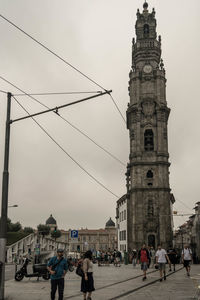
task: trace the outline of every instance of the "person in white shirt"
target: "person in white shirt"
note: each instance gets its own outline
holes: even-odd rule
[[[184,265],[185,269],[186,267],[187,276],[190,276],[190,265],[192,261],[192,252],[190,248],[189,249],[188,245],[185,245],[183,250],[182,251],[182,261]]]
[[[170,263],[169,258],[166,251],[164,250],[166,249],[162,249],[161,245],[158,245],[158,249],[156,253],[156,265],[160,266],[159,267],[160,273],[160,281],[162,281],[163,273],[164,275],[164,280],[166,280],[166,269],[165,267],[167,260],[169,264]]]

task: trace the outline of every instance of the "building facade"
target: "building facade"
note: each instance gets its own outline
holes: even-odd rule
[[[155,10],[149,12],[147,3],[145,2],[141,14],[138,8],[137,15],[137,19],[135,27],[136,33],[136,38],[132,42],[132,67],[129,76],[129,90],[130,100],[127,111],[127,125],[130,135],[130,160],[127,166],[127,240],[128,250],[140,248],[143,243],[156,247],[161,243],[166,249],[172,244],[173,234],[172,205],[175,201],[169,185],[169,171],[168,134],[167,127],[170,110],[167,105],[166,98],[166,82],[164,65],[161,56],[161,37],[157,37],[156,27]]]
[[[125,193],[117,202],[117,214],[116,218],[117,222],[118,242],[118,250],[124,252],[125,250],[126,252],[128,248],[127,241],[127,196]]]
[[[184,245],[188,245],[191,249],[192,250],[194,263],[199,263],[200,261],[200,202],[197,202],[195,208],[194,207],[195,213],[191,215],[187,221],[179,227],[179,229],[175,231],[174,236],[174,247],[179,250],[180,253],[181,251],[184,246]]]
[[[117,230],[115,226],[115,223],[110,218],[107,223],[106,222],[105,228],[99,229],[92,229],[82,228],[78,230],[78,238],[73,239],[72,237],[71,239],[71,230],[65,231],[67,232],[61,231],[62,235],[60,239],[59,240],[68,242],[67,243],[67,248],[69,253],[82,253],[88,250],[90,250],[95,254],[97,250],[106,251],[112,251],[117,248]]]

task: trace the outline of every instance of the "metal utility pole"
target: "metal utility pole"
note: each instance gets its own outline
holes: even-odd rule
[[[4,167],[2,185],[2,197],[1,212],[0,233],[0,300],[4,300],[4,292],[5,272],[5,262],[6,246],[7,224],[7,220],[8,200],[8,196],[9,174],[8,168],[9,164],[9,155],[10,133],[10,122],[11,100],[11,93],[7,93],[7,117],[6,121],[5,138],[5,146],[4,163]]]
[[[13,120],[10,119],[11,109],[11,100],[12,94],[7,92],[7,117],[6,121],[5,140],[4,166],[2,186],[2,200],[1,209],[0,232],[0,300],[4,300],[5,280],[5,272],[6,252],[6,248],[7,226],[7,221],[8,199],[9,176],[8,168],[9,164],[9,156],[10,134],[10,127],[11,123],[29,118],[46,113],[51,112],[58,113],[58,109],[59,109],[85,101],[107,94],[109,94],[113,91],[109,90],[111,91],[106,91],[102,93],[79,100],[66,104],[50,109],[37,113],[20,118]],[[17,205],[12,206],[17,208]]]

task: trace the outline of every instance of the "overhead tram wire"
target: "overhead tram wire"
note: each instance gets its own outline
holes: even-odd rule
[[[91,91],[77,92],[79,91],[75,92],[76,91],[72,92],[55,92],[39,93],[30,93],[27,95],[32,96],[41,96],[56,95],[65,95],[80,94],[89,94],[94,93],[95,95],[95,93],[99,94],[97,93],[103,93],[100,91]],[[25,94],[13,94],[13,96],[28,96]]]
[[[111,157],[117,161],[122,165],[126,167],[126,164],[123,162],[109,151],[107,150],[106,149],[91,138],[85,133],[77,127],[70,122],[65,118],[58,113],[55,114],[61,118],[61,119],[72,127],[88,139],[98,147],[106,153]],[[27,93],[17,86],[12,83],[3,77],[1,75],[0,78],[1,79],[9,84],[21,92],[25,95],[27,96],[41,105],[46,108],[49,109],[49,107],[38,100],[34,97]]]
[[[26,32],[21,28],[11,21],[5,17],[1,14],[0,13],[0,17],[13,26],[24,34],[38,44],[50,53],[52,54],[63,62],[67,65],[69,66],[83,76],[105,91],[107,91],[107,90],[95,81],[85,74],[75,67],[70,63],[68,62],[63,58],[59,55],[57,54],[49,48],[42,43],[40,42],[35,38]]]
[[[3,93],[7,94],[7,92],[2,90],[0,90],[1,93]]]
[[[111,194],[117,198],[119,199],[119,196],[118,196],[108,188],[95,177],[90,173],[79,163],[59,144],[47,131],[34,117],[31,117],[32,119],[40,128],[57,146],[73,161],[76,165],[98,184],[106,190]],[[13,96],[14,99],[23,110],[30,116],[30,114],[18,100]]]
[[[187,206],[184,202],[179,199],[176,198],[176,200],[184,205],[187,209],[191,211],[191,207],[190,209],[189,206]]]
[[[83,76],[93,83],[97,86],[104,90],[105,91],[107,91],[104,87],[99,84],[88,76],[75,67],[70,63],[68,62],[63,58],[59,55],[57,54],[49,48],[42,43],[40,42],[35,38],[26,32],[21,28],[7,18],[0,14],[0,17],[13,26],[18,30],[24,34],[38,44],[50,53],[52,54],[63,62],[67,65],[69,66]],[[113,97],[111,97],[112,100],[114,104],[121,116],[125,123],[126,123],[126,121],[122,114]]]
[[[116,102],[111,94],[108,95],[111,97],[111,98],[114,105],[118,111],[120,115],[125,123],[126,125],[126,121],[118,106],[116,103]]]

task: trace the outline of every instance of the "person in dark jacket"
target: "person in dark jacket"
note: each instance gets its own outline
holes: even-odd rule
[[[142,248],[139,250],[138,255],[138,260],[141,264],[141,269],[143,272],[143,281],[146,280],[146,271],[147,271],[150,258],[149,252],[148,249],[147,249],[145,244],[143,244]]]
[[[175,265],[177,262],[177,254],[175,249],[171,248],[170,247],[167,251],[167,254],[169,258],[170,262],[169,267],[169,271],[172,271],[171,267],[173,264],[173,270],[175,273]]]

